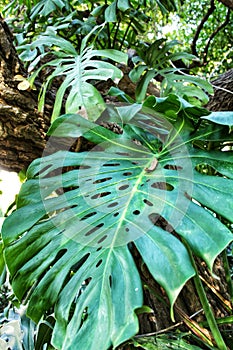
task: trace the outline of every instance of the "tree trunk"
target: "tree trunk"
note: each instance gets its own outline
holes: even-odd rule
[[[230,70],[221,75],[216,79],[211,82],[213,84],[214,88],[214,95],[210,97],[210,99],[206,107],[208,109],[212,111],[233,111],[233,69],[230,69]]]
[[[140,335],[165,333],[168,329],[174,330],[178,329],[184,331],[193,330],[189,323],[190,320],[197,322],[201,322],[206,320],[193,280],[188,281],[182,290],[174,306],[174,310],[175,322],[172,322],[170,312],[170,307],[168,299],[162,287],[156,283],[145,266],[140,260],[136,252],[135,256],[144,287],[144,304],[149,306],[152,310],[152,312],[148,314],[139,315],[140,323]],[[232,307],[229,295],[227,291],[226,278],[221,256],[216,259],[213,271],[216,278],[211,274],[204,262],[196,258],[196,262],[202,282],[210,304],[216,318],[219,318],[229,316],[229,310]]]
[[[45,146],[45,134],[49,124],[49,118],[41,115],[37,109],[37,92],[33,91],[19,91],[18,86],[17,75],[26,76],[23,66],[19,60],[13,44],[13,37],[8,27],[0,16],[0,168],[18,172],[28,166],[31,161],[41,155]]]
[[[18,58],[16,51],[13,45],[13,38],[7,26],[0,16],[0,162],[1,168],[17,172],[27,167],[32,160],[41,156],[46,144],[46,132],[49,126],[49,112],[44,115],[39,113],[37,107],[37,101],[38,93],[32,90],[26,91],[18,90],[18,82],[14,76],[19,75],[26,76],[24,69]],[[152,311],[148,314],[139,315],[140,325],[140,334],[144,334],[160,332],[170,327],[188,330],[188,323],[185,318],[197,313],[193,320],[198,321],[203,320],[203,312],[194,286],[193,281],[189,281],[183,289],[175,305],[175,323],[172,322],[170,316],[170,306],[166,295],[164,291],[153,279],[143,263],[140,261],[140,257],[137,252],[133,252],[135,257],[144,287],[144,304],[149,306]],[[219,280],[213,278],[206,267],[202,262],[198,261],[200,274],[203,278],[208,297],[216,316],[221,317],[229,315],[218,296],[218,293],[227,300],[230,306],[230,298],[226,291],[225,278],[224,270],[222,266],[221,258],[218,258],[215,265],[214,271],[217,276],[219,276]],[[233,91],[233,69],[221,76],[213,82],[215,86],[223,89],[215,88],[215,95],[211,98],[207,107],[212,110],[233,110],[233,95],[226,90]]]

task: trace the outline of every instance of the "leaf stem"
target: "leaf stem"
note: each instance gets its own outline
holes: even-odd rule
[[[231,277],[229,262],[228,261],[226,249],[225,249],[222,254],[224,270],[225,270],[226,280],[228,286],[228,290],[230,295],[231,301],[233,304],[233,283]]]
[[[210,305],[205,292],[203,285],[199,276],[198,267],[197,269],[196,263],[193,257],[192,252],[190,248],[186,242],[184,242],[185,245],[189,253],[191,261],[196,272],[196,274],[193,278],[196,289],[206,317],[209,326],[216,343],[219,350],[227,350],[227,347],[223,339],[218,327],[217,323]]]

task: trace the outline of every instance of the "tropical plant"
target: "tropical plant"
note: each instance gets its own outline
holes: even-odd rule
[[[90,82],[101,80],[114,79],[120,79],[123,75],[120,69],[112,64],[103,60],[107,58],[119,63],[127,63],[128,58],[126,54],[113,49],[99,50],[94,49],[93,46],[87,46],[87,42],[90,36],[99,28],[94,27],[92,31],[84,38],[80,50],[79,54],[70,42],[62,38],[57,36],[53,28],[47,28],[46,32],[42,34],[33,42],[19,47],[19,50],[24,50],[20,57],[23,59],[33,60],[30,65],[29,69],[33,69],[40,59],[51,53],[55,58],[46,63],[41,65],[32,75],[29,80],[31,85],[33,86],[35,79],[42,70],[47,67],[53,69],[52,73],[48,75],[41,90],[41,95],[39,99],[39,110],[42,111],[44,107],[46,92],[54,78],[61,77],[62,81],[57,91],[52,116],[52,120],[59,116],[64,98],[65,93],[67,93],[65,107],[66,113],[74,113],[79,111],[83,107],[91,120],[99,116],[105,107],[104,101],[97,89]],[[50,50],[46,52],[47,47],[50,47]],[[40,55],[37,54],[39,49]],[[100,56],[102,59],[98,59]]]
[[[178,97],[172,95],[164,99],[148,98],[143,105],[135,104],[111,109],[108,121],[112,119],[120,124],[123,133],[117,134],[76,114],[63,115],[55,120],[48,133],[51,138],[67,137],[73,139],[82,136],[94,145],[89,152],[58,151],[33,162],[27,172],[27,181],[22,187],[17,202],[17,210],[5,220],[2,233],[5,247],[5,257],[11,276],[12,286],[18,299],[28,303],[27,314],[36,322],[55,311],[55,323],[52,336],[52,344],[59,349],[75,349],[78,342],[80,349],[107,349],[111,346],[116,347],[136,334],[138,330],[137,309],[143,305],[141,280],[134,260],[134,248],[138,251],[155,280],[165,289],[170,301],[172,318],[174,302],[187,280],[194,278],[196,285],[209,325],[219,349],[227,349],[225,345],[203,291],[194,262],[193,255],[201,257],[211,270],[215,258],[232,240],[232,232],[216,217],[216,213],[232,221],[231,193],[233,189],[232,174],[232,155],[221,151],[219,134],[222,142],[232,141],[232,134],[226,133],[228,126],[217,124],[219,115],[212,115],[204,109],[192,106]],[[210,176],[202,167],[211,167],[215,172]],[[216,146],[218,150],[207,149],[209,143]],[[170,110],[169,116],[160,112]],[[225,114],[221,115],[221,120],[225,120]],[[213,340],[207,340],[214,346]]]
[[[193,75],[188,75],[186,69],[196,56],[176,51],[178,40],[168,41],[154,37],[152,42],[144,43],[149,24],[157,17],[166,24],[177,5],[173,0],[138,1],[86,1],[12,0],[4,12],[10,14],[8,21],[13,29],[21,58],[32,73],[28,81],[22,75],[14,78],[24,81],[18,85],[18,89],[27,89],[26,94],[34,93],[34,85],[41,87],[37,79],[42,77],[43,83],[39,99],[39,108],[42,113],[46,94],[53,86],[56,96],[45,154],[29,166],[24,183],[17,199],[17,209],[5,218],[0,245],[0,271],[3,288],[9,269],[10,282],[16,297],[11,296],[11,303],[0,317],[4,330],[10,330],[10,340],[27,350],[61,350],[92,349],[102,350],[119,347],[126,341],[129,348],[156,349],[163,348],[214,349],[226,350],[232,338],[219,330],[219,325],[233,324],[231,305],[218,296],[226,308],[225,317],[215,319],[200,277],[197,264],[200,260],[212,272],[215,259],[222,252],[228,291],[233,301],[233,290],[229,265],[232,243],[232,131],[233,119],[232,112],[210,112],[201,106],[206,103],[213,90],[210,84]],[[140,314],[153,312],[143,300],[144,292],[156,293],[142,280],[145,269],[153,283],[157,282],[162,292],[155,295],[165,306],[169,305],[172,320],[178,315],[192,333],[175,332],[153,337],[138,334]],[[124,101],[126,105],[106,106],[101,95],[94,86],[98,80],[121,79],[122,73],[114,62],[127,64],[127,55],[120,50],[135,47],[138,54],[131,59],[135,66],[129,76],[137,85],[135,100],[115,86],[108,92]],[[185,284],[192,280],[204,312],[204,320],[198,323],[177,307],[176,301]],[[147,96],[147,88],[150,81],[158,78],[161,84],[161,97]],[[28,316],[14,309],[22,304]],[[1,342],[6,333],[0,333],[0,345],[7,347],[5,340]],[[177,61],[185,62],[185,70],[181,69]]]
[[[102,0],[97,3],[93,1],[79,1],[71,0],[67,1],[35,0],[31,2],[27,0],[22,0],[18,2],[14,0],[8,4],[4,10],[4,14],[8,17],[9,22],[14,29],[18,44],[27,43],[34,37],[40,33],[46,30],[47,26],[52,26],[56,28],[61,36],[70,40],[78,51],[83,39],[96,25],[100,25],[106,22],[107,25],[98,37],[96,43],[98,48],[120,49],[137,45],[137,37],[145,32],[151,19],[150,11],[160,10],[162,14],[166,14],[171,11],[175,11],[176,7],[174,0],[132,1],[125,0],[109,1]],[[25,30],[25,24],[28,31],[23,31],[22,26]]]
[[[179,8],[175,16],[171,13],[167,17],[167,29],[166,37],[171,40],[178,39],[184,47],[184,50],[187,50],[200,59],[192,66],[197,68],[193,70],[196,74],[198,71],[205,72],[213,77],[229,69],[229,66],[232,62],[233,52],[231,43],[233,39],[231,30],[232,26],[233,16],[231,8],[228,7],[226,2],[221,1],[207,0],[202,1],[194,1],[190,2],[182,1]],[[163,18],[160,22],[164,22]]]
[[[134,83],[138,83],[135,94],[137,102],[142,102],[145,98],[148,86],[152,79],[158,78],[161,82],[160,86],[161,96],[166,96],[174,92],[180,96],[185,98],[192,103],[197,103],[206,104],[208,101],[207,91],[209,94],[213,93],[213,88],[207,81],[195,76],[188,74],[181,68],[174,66],[175,61],[182,60],[186,63],[197,59],[194,55],[189,54],[185,52],[176,52],[172,53],[171,50],[180,43],[176,40],[168,42],[164,39],[159,39],[149,45],[145,43],[143,48],[139,50],[138,55],[132,58],[135,65],[129,75],[131,79]]]

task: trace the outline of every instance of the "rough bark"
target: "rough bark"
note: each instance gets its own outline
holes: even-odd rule
[[[13,44],[13,37],[8,27],[0,16],[0,167],[12,171],[19,171],[27,167],[32,160],[40,156],[45,146],[45,133],[48,127],[49,119],[37,112],[37,92],[31,91],[20,91],[17,86],[19,82],[15,78],[16,75],[26,76],[24,69],[18,58],[16,51]]]
[[[159,334],[178,329],[185,332],[188,331],[194,331],[187,320],[189,320],[196,322],[202,322],[206,320],[205,317],[193,280],[188,281],[182,290],[174,306],[174,312],[175,322],[171,321],[170,305],[166,294],[161,286],[156,283],[148,270],[143,263],[139,255],[136,251],[133,251],[134,256],[142,281],[144,288],[144,304],[150,307],[153,312],[139,315],[140,325],[139,336],[146,336]],[[228,295],[225,274],[221,257],[219,256],[216,260],[213,270],[215,278],[208,269],[205,263],[199,259],[196,259],[196,263],[210,304],[216,317],[218,318],[225,317],[230,315],[229,309],[232,307],[229,294]],[[229,329],[232,333],[232,327],[222,327],[222,329]],[[124,347],[118,350],[127,350]],[[204,331],[208,332],[208,330],[203,328]]]
[[[230,69],[230,70],[221,75],[216,79],[211,82],[213,84],[214,88],[214,95],[210,97],[209,103],[208,103],[206,107],[210,110],[213,111],[233,111],[233,69]]]

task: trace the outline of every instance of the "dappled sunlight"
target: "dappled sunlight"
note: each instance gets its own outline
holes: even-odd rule
[[[15,199],[16,194],[18,193],[21,185],[18,175],[14,172],[10,172],[2,170],[0,170],[0,199],[0,228],[2,224],[4,219],[2,216],[6,211],[8,207],[12,204]]]

